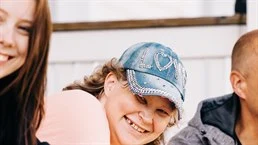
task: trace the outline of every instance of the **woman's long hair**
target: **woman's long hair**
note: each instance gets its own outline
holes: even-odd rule
[[[91,94],[99,99],[104,90],[104,84],[106,76],[111,72],[113,72],[119,80],[125,81],[127,80],[126,76],[126,72],[124,68],[123,69],[117,60],[118,59],[113,58],[102,66],[96,69],[93,74],[92,73],[89,77],[85,76],[83,80],[84,81],[75,81],[74,83],[69,85],[62,90],[68,90],[79,89],[87,92]],[[157,139],[147,144],[148,145],[159,145],[162,143],[164,143],[164,136],[162,133]]]
[[[49,43],[52,30],[52,25],[51,20],[50,13],[47,0],[35,0],[36,6],[35,8],[33,25],[29,37],[29,41],[27,57],[22,67],[10,75],[1,79],[0,80],[0,144],[25,145],[35,145],[37,141],[35,134],[44,115],[44,95],[46,83],[46,75],[48,59]]]

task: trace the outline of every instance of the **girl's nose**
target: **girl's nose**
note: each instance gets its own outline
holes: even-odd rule
[[[9,27],[5,24],[6,25],[2,25],[0,28],[0,44],[1,42],[3,46],[6,47],[13,47],[15,46],[14,35],[14,29],[9,26]]]
[[[154,116],[154,112],[150,109],[144,109],[144,110],[139,112],[139,116],[141,120],[142,119],[143,122],[148,124],[152,124],[153,122]]]

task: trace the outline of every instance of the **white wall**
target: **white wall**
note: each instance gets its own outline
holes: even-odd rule
[[[247,0],[247,31],[252,31],[250,30],[258,29],[258,0]]]
[[[185,0],[49,0],[51,4],[53,17],[55,22],[66,22],[89,21],[106,21],[117,20],[140,19],[145,19],[166,18],[189,17],[214,16],[230,16],[234,14],[234,8],[235,0]]]

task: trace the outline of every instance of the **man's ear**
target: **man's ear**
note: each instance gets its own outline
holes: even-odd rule
[[[112,72],[111,72],[106,76],[104,84],[104,92],[107,97],[111,95],[109,94],[113,91],[111,90],[114,90],[115,86],[118,81],[117,76]]]
[[[233,89],[233,90],[240,98],[245,99],[246,99],[246,82],[244,76],[239,72],[234,70],[232,71],[231,72],[230,77],[231,85]]]

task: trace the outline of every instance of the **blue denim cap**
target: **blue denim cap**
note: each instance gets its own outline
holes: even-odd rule
[[[184,67],[182,63],[175,52],[170,48],[158,43],[152,42],[141,42],[143,43],[138,43],[132,46],[125,51],[120,58],[119,61],[125,69],[126,71],[128,83],[131,91],[136,94],[140,96],[149,96],[147,95],[159,96],[167,98],[172,102],[173,102],[178,110],[179,115],[179,119],[181,119],[183,108],[182,110],[182,105],[184,100],[185,94],[185,87],[187,75]]]

